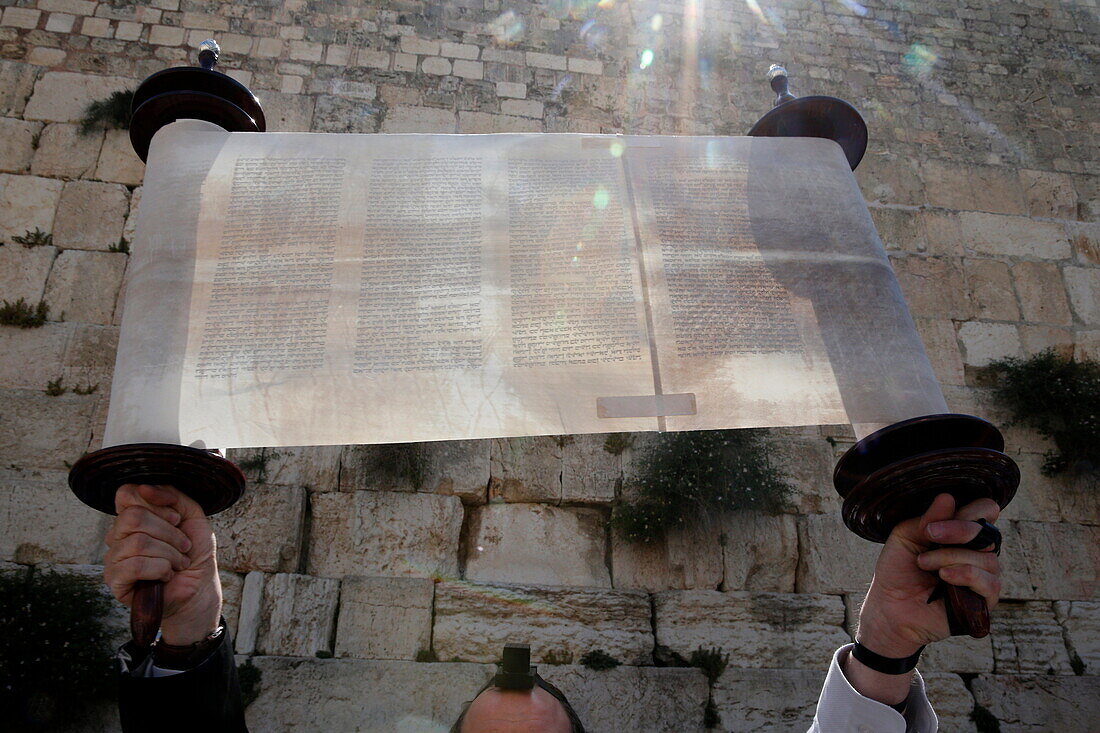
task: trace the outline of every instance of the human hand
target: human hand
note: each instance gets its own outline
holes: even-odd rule
[[[126,606],[132,605],[134,585],[139,580],[155,580],[164,582],[164,610],[160,634],[167,644],[187,645],[200,641],[217,627],[220,619],[222,597],[216,562],[214,535],[210,524],[197,503],[172,487],[128,484],[119,488],[115,498],[117,516],[107,533],[104,578],[115,597]]]

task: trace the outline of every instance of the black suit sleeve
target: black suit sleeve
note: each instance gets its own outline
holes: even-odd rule
[[[217,732],[247,733],[232,644],[227,631],[216,649],[198,667],[165,677],[144,677],[151,660],[146,659],[147,652],[130,642],[121,649],[120,657],[123,661],[119,691],[119,708],[122,730],[128,733],[165,732],[210,733]]]

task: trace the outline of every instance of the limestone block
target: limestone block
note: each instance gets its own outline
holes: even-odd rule
[[[1014,293],[1009,266],[1002,262],[990,259],[978,258],[967,258],[963,261],[968,297],[969,295],[975,318],[994,320],[1019,320],[1020,313]]]
[[[1071,482],[1062,477],[1049,477],[1042,474],[1041,469],[1044,459],[1042,455],[1035,453],[1010,453],[1011,457],[1017,464],[1021,473],[1020,487],[1012,501],[1001,513],[1000,520],[1022,520],[1046,522],[1059,522],[1064,520],[1074,522],[1087,523],[1084,517],[1067,516],[1063,514],[1062,505],[1063,492],[1072,493]],[[1095,497],[1095,492],[1087,492],[1091,498],[1097,498],[1096,504],[1100,504],[1100,498]]]
[[[799,559],[799,531],[794,517],[787,514],[775,516],[753,511],[732,512],[723,522],[723,590],[732,591],[738,590],[768,592],[794,592],[796,585],[796,570]],[[810,515],[808,518],[827,515]]]
[[[826,674],[828,661],[824,659],[816,670],[759,669],[728,668],[716,681],[713,692],[715,705],[721,717],[721,729],[728,731],[760,731],[790,733],[803,733],[810,729]]]
[[[621,458],[605,450],[606,434],[591,434],[587,435],[567,436],[573,440],[565,441],[561,449],[561,503],[609,504],[614,500],[616,487],[621,477]]]
[[[926,251],[926,237],[924,229],[924,221],[920,211],[889,208],[881,206],[871,206],[869,209],[876,229],[886,250],[901,250],[910,253],[922,253]]]
[[[836,461],[832,448],[823,437],[795,436],[770,441],[768,446],[769,458],[794,489],[792,501],[795,511],[802,513],[839,513],[842,501],[832,484],[832,474]]]
[[[1083,666],[1083,674],[1095,676],[1100,669],[1100,602],[1088,601],[1055,601],[1054,606],[1055,615],[1064,630],[1067,648],[1073,662],[1074,654]]]
[[[105,393],[110,386],[119,338],[119,329],[115,326],[101,326],[72,324],[70,328],[71,335],[67,342],[62,363],[63,369],[63,383],[71,387],[97,388],[96,393]]]
[[[563,466],[562,455],[564,442],[574,436],[559,438],[546,436],[496,439],[490,441],[490,471],[489,494],[491,499],[513,502],[530,502],[559,503],[562,495]]]
[[[974,212],[961,212],[959,216],[961,235],[967,252],[982,255],[994,255],[1057,260],[1072,256],[1072,249],[1064,229],[1060,224],[1026,218]]]
[[[942,384],[952,384],[961,385],[965,383],[965,374],[953,321],[944,319],[928,319],[916,318],[914,321],[938,381]]]
[[[50,307],[50,318],[74,322],[110,325],[127,262],[127,255],[122,253],[100,252],[77,250],[64,250],[58,255],[47,281],[44,298]]]
[[[68,72],[47,72],[35,83],[33,94],[27,104],[23,116],[27,119],[45,120],[56,122],[79,122],[87,106],[92,102],[105,99],[115,92],[135,88],[137,84],[135,80],[112,76],[101,76]]]
[[[10,241],[12,236],[20,236],[37,228],[47,233],[52,231],[55,212],[63,185],[62,181],[34,176],[0,174],[0,241]]]
[[[319,95],[317,99],[311,125],[312,131],[319,132],[346,133],[372,133],[377,131],[380,119],[381,107],[371,101],[347,99],[343,97],[328,95]]]
[[[13,465],[25,468],[61,468],[76,461],[88,449],[92,415],[100,395],[83,396],[70,393],[59,396],[47,396],[40,390],[31,391],[6,389],[0,391],[0,455],[4,456],[3,465]]]
[[[123,236],[128,242],[133,243],[135,238],[137,215],[143,190],[143,186],[138,186],[131,192],[130,199],[130,206],[123,232]]]
[[[223,568],[241,572],[260,570],[271,572],[292,572],[298,567],[305,500],[305,491],[300,487],[278,487],[250,484],[242,497],[234,506],[210,518],[216,533],[219,564]]]
[[[41,124],[14,119],[0,117],[0,172],[21,173],[28,169],[34,152],[34,138],[41,128]]]
[[[918,256],[891,257],[891,262],[910,310],[914,316],[931,318],[964,319],[970,316],[962,270],[955,258],[924,257]]]
[[[96,562],[110,518],[86,506],[75,499],[67,484],[67,471],[17,469],[6,467],[10,454],[2,450],[5,457],[5,468],[0,469],[0,558],[26,564],[44,562],[87,564]]]
[[[649,591],[701,588],[716,589],[723,581],[723,549],[720,543],[721,529],[708,525],[677,528],[650,542],[630,542],[623,539],[616,532],[612,532],[611,558],[614,586],[618,588],[642,589]]]
[[[1072,179],[1068,174],[1049,171],[1020,170],[1019,173],[1028,207],[1028,212],[1031,216],[1064,219],[1075,219],[1077,214],[1077,195]]]
[[[921,212],[925,230],[926,239],[925,244],[926,250],[929,254],[945,256],[958,256],[963,254],[963,240],[959,215],[954,212],[932,209],[928,209]]]
[[[309,95],[287,94],[269,91],[264,91],[262,103],[268,131],[281,132],[309,132],[314,111],[315,101],[313,97]]]
[[[238,654],[251,654],[255,652],[257,640],[263,609],[263,590],[265,575],[259,571],[251,571],[245,575],[241,595],[235,639],[235,649]]]
[[[244,581],[242,575],[224,570],[219,570],[219,577],[223,595],[222,608],[222,615],[225,617],[227,628],[232,638],[236,639]]]
[[[365,575],[414,576],[419,577],[456,576],[458,571],[458,546],[463,516],[461,503],[457,498],[433,495],[359,491],[314,494],[311,501],[313,521],[310,539],[308,573],[326,576]]]
[[[485,502],[490,470],[489,464],[490,440],[468,440],[464,441],[440,441],[406,444],[359,446],[348,446],[341,457],[340,491],[366,490],[417,491],[457,496],[465,503],[476,504]]]
[[[129,197],[126,189],[123,185],[91,181],[69,181],[63,189],[55,219],[53,235],[55,245],[64,248],[86,249],[106,251],[111,247],[118,245],[129,208]]]
[[[335,646],[335,656],[377,659],[400,659],[415,660],[418,652],[430,649],[434,587],[433,581],[425,578],[348,577],[342,583]]]
[[[260,657],[253,661],[261,672],[260,695],[246,710],[246,722],[249,730],[258,733],[316,729],[319,724],[327,730],[377,732],[387,731],[445,733],[460,713],[462,708],[495,673],[495,666],[486,664],[430,664],[402,661],[375,661],[343,659],[312,660]]]
[[[1081,264],[1088,265],[1100,265],[1100,222],[1067,222],[1067,229],[1074,247],[1077,261]]]
[[[0,300],[15,302],[22,298],[33,307],[42,299],[48,275],[58,252],[57,248],[50,246],[28,248],[18,245],[8,244],[0,248]],[[55,319],[59,314],[50,313]]]
[[[330,644],[339,595],[339,580],[316,578],[304,575],[279,573],[265,578],[261,619],[257,641],[257,652],[264,654],[313,657],[317,651],[331,652]]]
[[[1080,731],[1093,730],[1100,715],[1100,677],[1049,676],[1045,675],[981,675],[971,683],[976,702],[998,719],[1002,731],[1018,733],[1056,731]]]
[[[1061,273],[1056,265],[1037,262],[1022,262],[1013,266],[1012,270],[1017,294],[1019,296],[1023,318],[1028,321],[1039,323],[1049,323],[1066,326],[1071,325],[1072,321],[1062,282]]]
[[[33,65],[5,59],[0,59],[0,115],[13,117],[22,115],[27,101],[31,94],[40,69]]]
[[[816,514],[799,517],[797,546],[800,550],[798,566],[797,589],[800,593],[837,593],[865,591],[871,581],[881,545],[866,541],[845,527],[839,514]]]
[[[44,389],[49,379],[56,378],[51,372],[61,363],[73,326],[49,322],[40,328],[30,329],[0,327],[0,370],[0,387],[40,390]],[[4,261],[3,252],[10,247],[0,248],[0,264]]]
[[[601,649],[626,665],[652,664],[653,639],[648,595],[639,591],[615,591],[586,588],[515,585],[492,585],[461,581],[444,581],[436,585],[433,647],[440,660],[488,662],[498,662],[503,644],[520,639],[531,645],[532,662],[549,664],[576,663],[588,650]]]
[[[920,165],[927,192],[928,203],[945,208],[1007,214],[1027,214],[1028,209],[1025,202],[1023,188],[1018,175],[1014,169],[988,166],[963,166],[944,161],[923,160]]]
[[[606,529],[606,514],[597,510],[560,508],[537,504],[491,504],[471,509],[468,532],[466,579],[488,582],[581,586],[611,586],[610,575],[605,561]]]
[[[883,152],[870,151],[855,173],[865,199],[871,202],[912,205],[919,205],[925,202],[924,186],[918,173],[915,160],[907,156]]]
[[[1072,674],[1061,626],[1056,619],[1050,602],[1001,602],[991,616],[991,632],[995,670],[996,674]]]
[[[1001,560],[1003,588],[1002,597],[1012,599],[1094,600],[1100,588],[1100,527],[1061,523],[1023,522],[1025,521],[1000,523],[1004,538]]]
[[[1079,320],[1090,326],[1100,325],[1100,268],[1066,267],[1064,273],[1067,289],[1074,312]]]
[[[337,489],[339,480],[341,455],[344,449],[340,446],[317,446],[285,447],[264,449],[264,479],[267,484],[303,487],[311,491],[331,491]]]
[[[86,135],[81,133],[77,124],[54,123],[46,125],[42,132],[31,165],[31,170],[35,175],[75,179],[89,176],[94,172],[104,137],[103,132],[97,131]]]
[[[1095,330],[1088,330],[1078,331],[1077,336],[1077,342],[1075,345],[1075,358],[1080,359],[1090,359],[1096,361],[1100,361],[1100,329]]]
[[[955,674],[935,673],[922,673],[927,695],[939,720],[940,730],[970,733],[976,731],[975,725],[970,716],[974,708],[974,699],[960,676]]]
[[[543,129],[541,120],[522,117],[473,111],[460,111],[458,118],[458,130],[463,133],[470,134],[539,132]]]
[[[730,654],[730,666],[748,668],[821,668],[838,647],[851,641],[844,629],[844,605],[839,597],[811,594],[789,594],[691,590],[663,592],[655,595],[656,640],[659,647],[686,659],[696,649],[717,647]]]
[[[106,132],[97,163],[95,177],[101,180],[123,184],[129,186],[136,186],[142,183],[144,175],[144,165],[134,152],[127,131],[111,129]]]
[[[694,669],[639,667],[619,667],[612,670],[598,671],[575,665],[555,665],[540,667],[539,673],[563,692],[588,731],[637,731],[679,733],[703,730],[703,713],[708,697],[707,681],[702,673]]]
[[[1010,324],[968,321],[961,324],[958,331],[959,340],[962,346],[964,363],[970,366],[987,366],[993,361],[1007,357],[1019,356],[1021,352],[1021,344],[1017,328]]]
[[[1034,354],[1044,350],[1054,348],[1058,353],[1068,356],[1073,354],[1075,347],[1074,333],[1067,328],[1039,325],[1021,325],[1019,329],[1022,348],[1025,354]]]

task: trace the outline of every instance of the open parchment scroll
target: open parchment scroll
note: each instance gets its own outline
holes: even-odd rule
[[[453,135],[357,135],[227,132],[187,120],[162,129],[153,142],[136,232],[105,444],[150,441],[229,447],[398,442],[550,434],[882,422],[947,410],[852,173],[836,143],[818,139],[596,136],[555,134]]]

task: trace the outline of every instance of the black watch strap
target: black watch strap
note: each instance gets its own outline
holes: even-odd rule
[[[898,675],[907,673],[914,669],[925,646],[920,647],[912,656],[905,658],[892,658],[879,655],[856,641],[851,651],[852,656],[867,667],[884,674]]]

